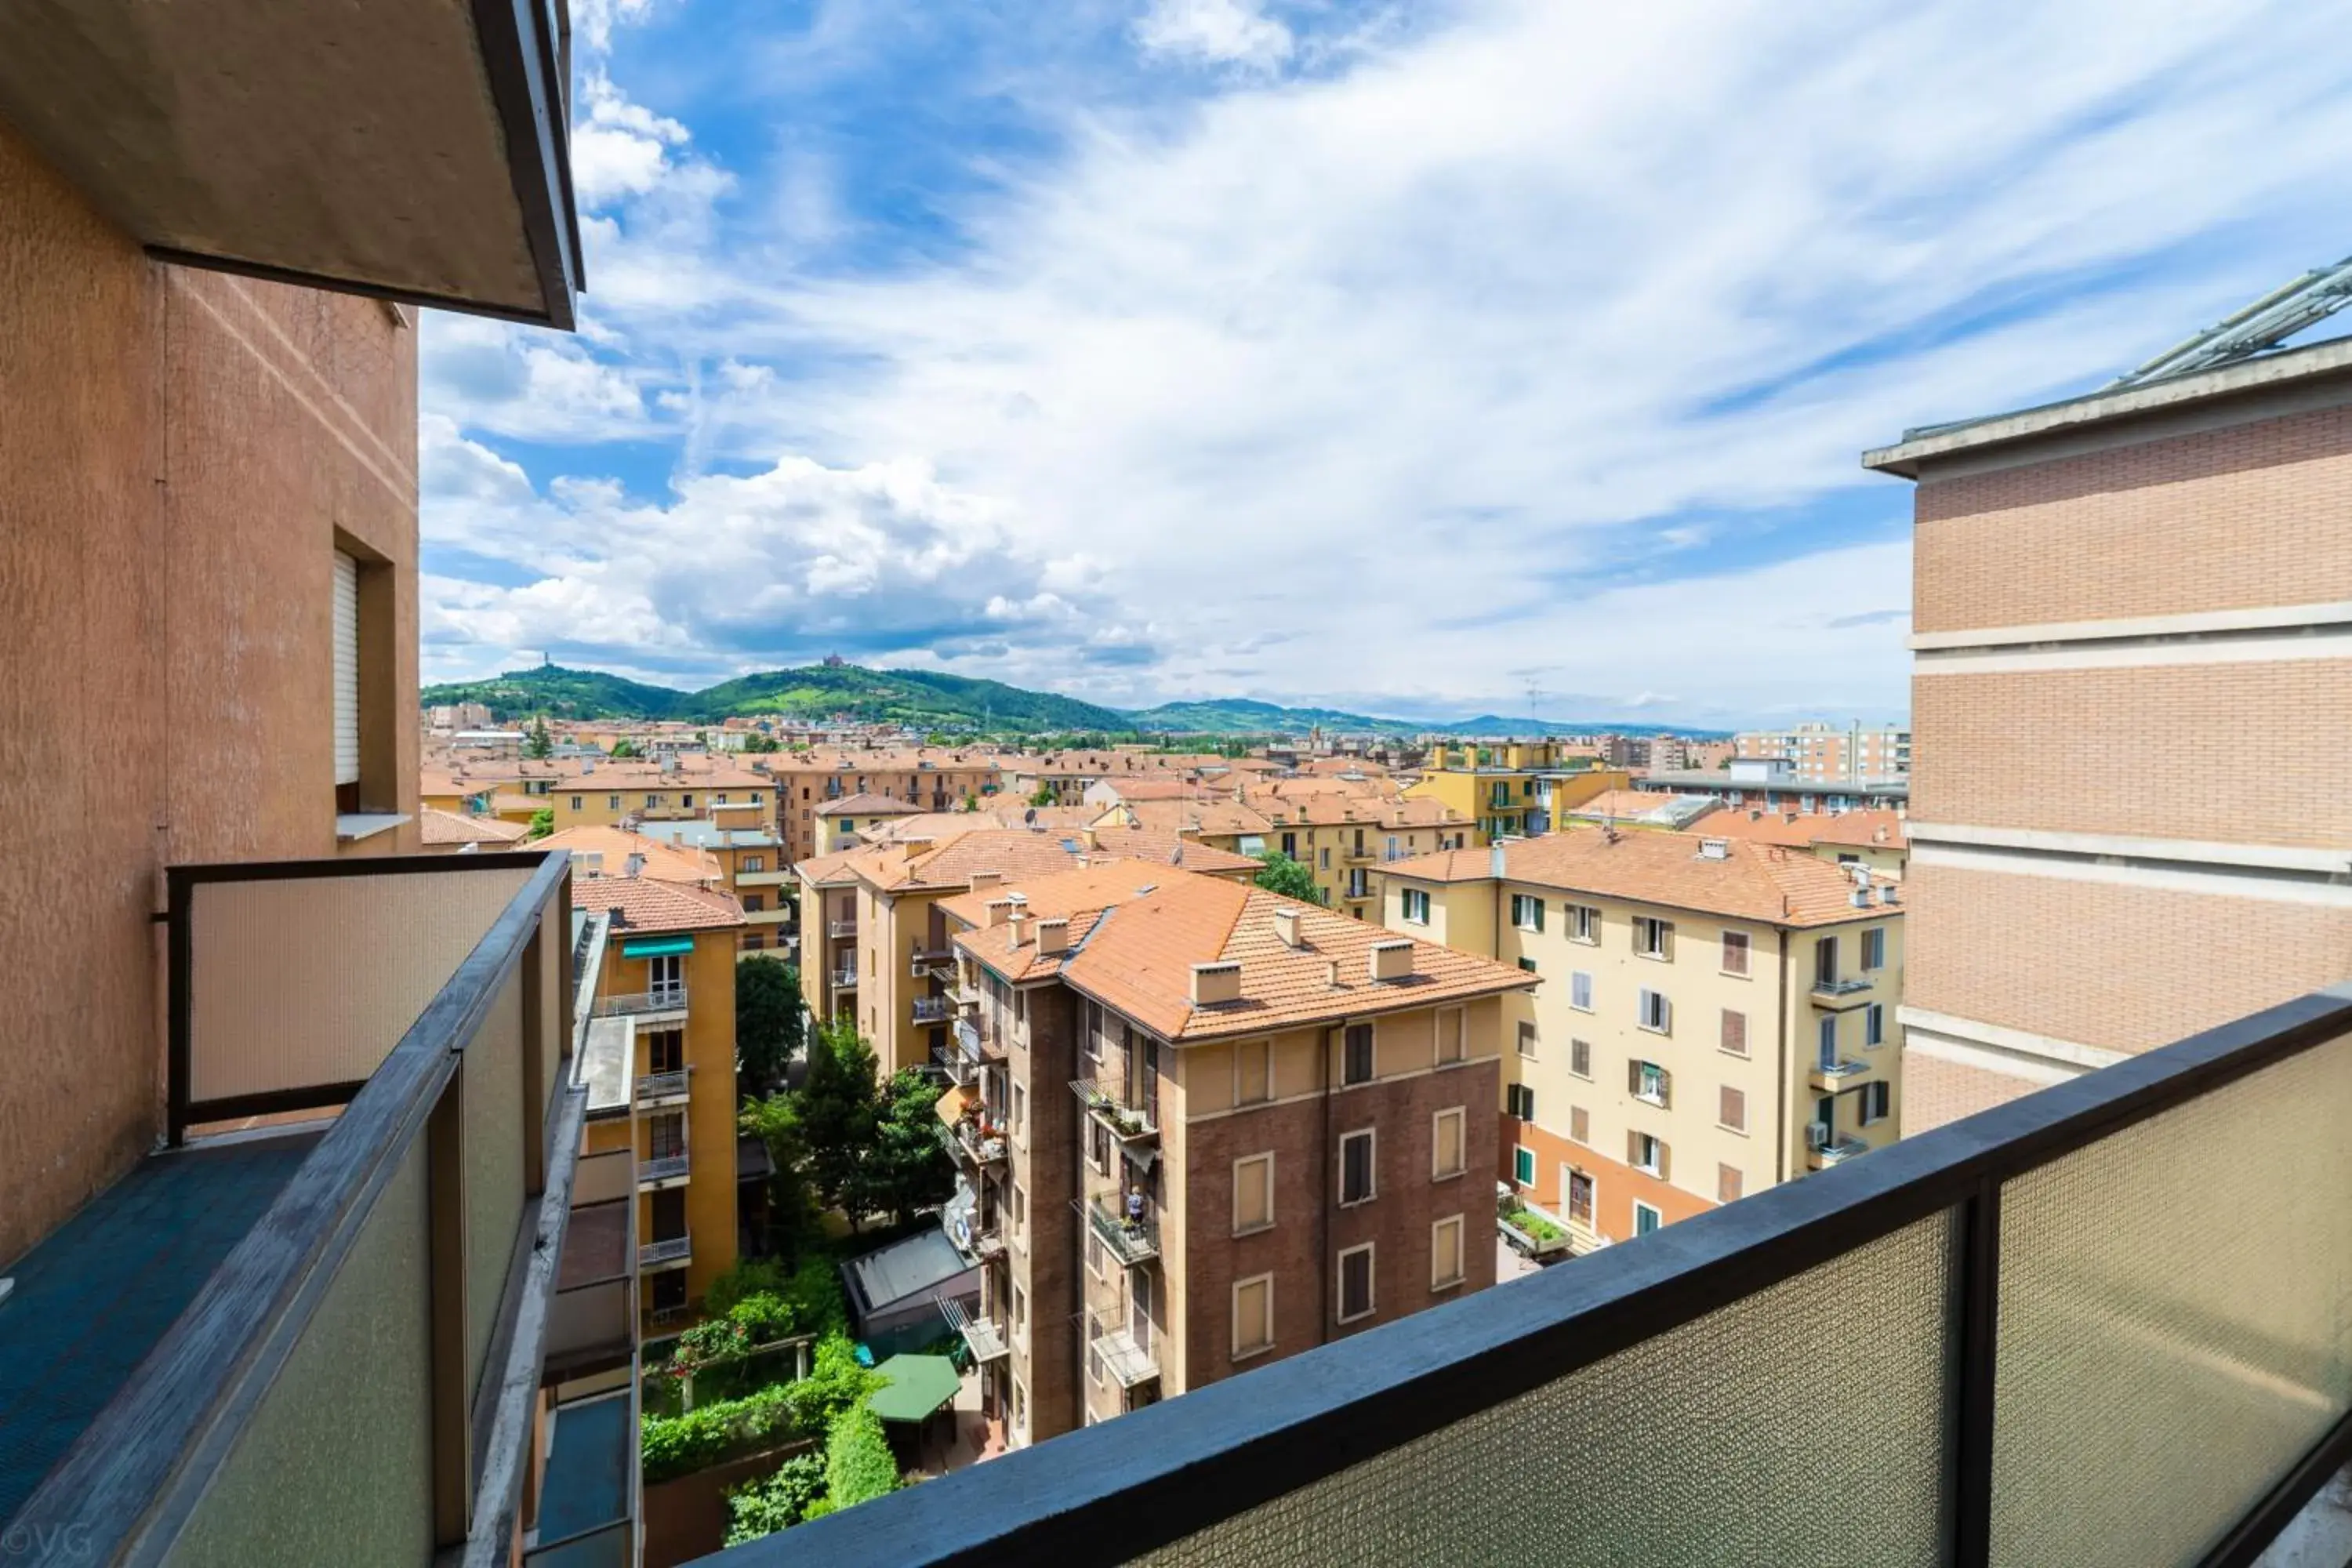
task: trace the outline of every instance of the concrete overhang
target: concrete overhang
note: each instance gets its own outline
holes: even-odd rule
[[[9,0],[0,6],[0,114],[105,215],[160,259],[570,330],[582,268],[568,156],[569,18],[563,0]]]

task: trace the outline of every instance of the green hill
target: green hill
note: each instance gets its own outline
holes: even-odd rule
[[[490,707],[495,721],[513,721],[539,715],[569,720],[616,719],[668,720],[688,717],[684,710],[694,695],[674,689],[644,684],[606,673],[547,665],[507,673],[485,679],[425,687],[420,697],[425,705],[478,703]]]
[[[1390,720],[1322,708],[1290,708],[1255,700],[1213,700],[1164,704],[1127,716],[1136,727],[1153,732],[1226,734],[1302,734],[1314,726],[1341,733],[1414,733],[1432,726],[1418,721]]]

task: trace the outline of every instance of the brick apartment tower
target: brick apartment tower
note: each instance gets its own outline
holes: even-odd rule
[[[2339,341],[1924,432],[1864,456],[1864,466],[1916,481],[1914,766],[1905,1131],[1916,1132],[2352,975],[2352,799],[2339,776],[2352,752],[2352,341]]]

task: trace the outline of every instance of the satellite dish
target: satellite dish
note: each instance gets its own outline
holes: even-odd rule
[[[1024,812],[1024,825],[1034,825],[1037,818],[1037,813],[1035,807],[1031,807]]]

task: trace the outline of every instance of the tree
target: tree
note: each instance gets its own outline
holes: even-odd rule
[[[779,743],[771,736],[754,730],[746,739],[743,751],[751,754],[763,754],[773,753],[779,751]]]
[[[779,1254],[796,1256],[818,1233],[819,1205],[811,1180],[811,1152],[797,1095],[780,1091],[745,1102],[738,1117],[740,1130],[761,1139],[775,1169],[769,1182],[767,1244]]]
[[[529,734],[524,754],[530,759],[546,759],[551,754],[552,740],[544,715],[537,717]]]
[[[1319,905],[1325,900],[1309,868],[1276,849],[1263,857],[1263,866],[1254,879],[1255,885],[1284,897]]]
[[[635,744],[625,737],[615,742],[608,753],[613,760],[625,760],[637,758],[640,754]]]
[[[978,798],[968,793],[962,796],[960,810],[965,813],[977,813],[980,808]]]
[[[538,808],[532,815],[528,826],[528,837],[532,840],[542,838],[554,832],[554,811],[551,806]]]
[[[747,958],[736,965],[737,1059],[743,1092],[751,1097],[765,1093],[781,1084],[789,1060],[803,1047],[805,1029],[798,967],[777,958]]]
[[[906,1224],[917,1210],[946,1202],[954,1192],[955,1171],[939,1137],[938,1102],[942,1086],[910,1068],[898,1072],[891,1080],[877,1123],[876,1138],[863,1182],[869,1209],[887,1211],[898,1224]]]
[[[807,1075],[796,1098],[799,1121],[808,1149],[807,1165],[813,1185],[825,1205],[845,1206],[854,1230],[862,1217],[861,1168],[875,1139],[878,1113],[876,1057],[872,1046],[858,1034],[852,1020],[838,1018],[818,1025],[809,1044]]]
[[[1051,784],[1043,784],[1035,790],[1029,800],[1029,805],[1035,807],[1044,807],[1055,805],[1056,799],[1055,791]]]

